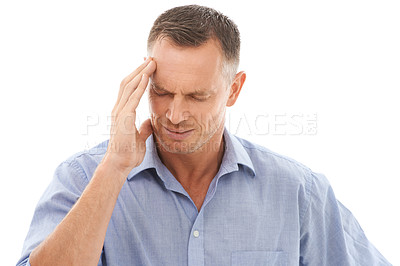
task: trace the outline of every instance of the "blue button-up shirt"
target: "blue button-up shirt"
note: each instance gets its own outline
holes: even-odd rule
[[[232,135],[225,129],[225,152],[219,171],[211,183],[200,212],[189,195],[159,159],[152,136],[146,141],[147,150],[142,164],[131,171],[120,193],[107,230],[99,265],[200,265],[329,265],[339,266],[350,265],[390,265],[367,239],[353,215],[336,199],[331,187],[324,176],[313,172],[302,164]],[[29,256],[32,250],[51,233],[81,195],[106,151],[108,142],[105,142],[89,150],[76,154],[61,164],[57,169],[51,183],[37,205],[30,229],[24,245],[22,256],[17,265],[29,265]]]

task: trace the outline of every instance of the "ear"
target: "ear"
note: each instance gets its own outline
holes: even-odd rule
[[[240,93],[242,87],[246,79],[246,74],[244,71],[240,71],[242,72],[237,73],[231,85],[230,89],[230,93],[226,106],[229,106],[227,107],[233,106],[237,99]]]

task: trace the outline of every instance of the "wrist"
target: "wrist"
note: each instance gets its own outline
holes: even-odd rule
[[[116,179],[124,183],[127,177],[131,170],[131,169],[126,168],[124,167],[120,167],[117,162],[117,158],[115,158],[106,153],[102,160],[98,166],[98,170],[102,172],[106,175]]]

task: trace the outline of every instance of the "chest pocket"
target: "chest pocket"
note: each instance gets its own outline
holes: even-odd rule
[[[269,265],[278,266],[284,266],[288,265],[288,261],[287,254],[284,252],[257,251],[256,251],[236,251],[231,253],[231,265],[234,266],[271,266]]]

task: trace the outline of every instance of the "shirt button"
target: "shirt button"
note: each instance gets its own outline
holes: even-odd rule
[[[197,238],[198,238],[200,234],[198,230],[196,230],[193,232],[193,236]]]

